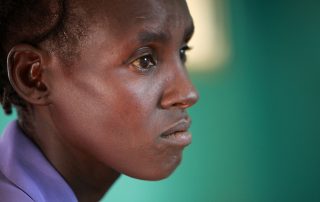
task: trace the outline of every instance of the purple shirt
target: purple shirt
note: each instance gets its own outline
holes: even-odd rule
[[[7,126],[1,139],[0,140],[0,202],[27,202],[31,201],[42,202],[76,202],[77,200],[72,190],[61,176],[53,167],[35,144],[23,134],[18,125],[17,122],[12,122]]]

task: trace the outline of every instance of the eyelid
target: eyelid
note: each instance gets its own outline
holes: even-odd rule
[[[150,47],[144,46],[146,47],[144,47],[137,49],[127,61],[126,63],[128,67],[138,73],[142,74],[146,74],[150,73],[154,70],[158,63],[156,53],[155,55],[155,50]],[[148,61],[150,61],[150,65],[146,65],[151,68],[143,68],[142,66],[138,65],[135,64],[137,61],[139,65],[139,60],[141,61],[145,60],[142,58],[149,58]]]
[[[192,35],[190,36],[189,36],[185,38],[184,39],[182,43],[182,44],[187,45],[188,45],[193,37]]]
[[[154,57],[155,54],[154,53],[153,49],[149,47],[144,47],[140,48],[133,53],[132,56],[130,56],[126,63],[129,64],[133,62],[139,58],[145,56],[152,55]]]
[[[184,44],[181,49],[181,50],[188,51],[192,50],[193,48],[194,47],[187,45],[189,44]]]

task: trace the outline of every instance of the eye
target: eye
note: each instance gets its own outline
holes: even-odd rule
[[[186,52],[192,49],[187,45],[183,46],[180,50],[180,54],[179,52],[180,55],[180,58],[183,63],[185,63],[187,61],[187,57]]]
[[[134,67],[141,71],[147,71],[151,69],[156,66],[156,62],[152,55],[150,54],[146,55],[145,55],[138,58],[131,63]]]

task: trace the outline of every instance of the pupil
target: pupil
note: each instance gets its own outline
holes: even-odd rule
[[[141,67],[144,68],[148,68],[149,64],[149,62],[150,62],[148,57],[144,57],[143,59],[142,57],[141,63]]]
[[[184,50],[180,50],[180,57],[182,60],[183,61],[187,60],[186,59],[185,51]]]

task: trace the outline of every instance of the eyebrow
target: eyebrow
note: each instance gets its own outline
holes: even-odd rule
[[[144,31],[140,33],[139,32],[138,39],[141,44],[144,44],[156,41],[157,42],[164,42],[168,41],[170,37],[167,33],[163,32],[156,32]]]
[[[164,42],[162,43],[169,41],[170,37],[169,33],[163,32],[156,32],[144,31],[138,34],[138,40],[140,43],[141,44],[146,44],[152,42]],[[190,40],[194,32],[194,24],[192,23],[191,25],[186,28],[183,36],[183,40],[187,42]]]
[[[187,42],[191,39],[194,33],[195,29],[193,22],[192,24],[191,22],[190,26],[187,27],[184,34],[184,40]]]

